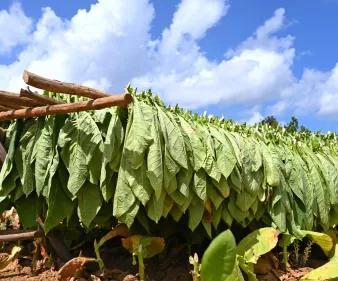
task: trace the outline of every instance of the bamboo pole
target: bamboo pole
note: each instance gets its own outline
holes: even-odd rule
[[[55,80],[48,79],[37,75],[32,73],[25,70],[23,74],[23,79],[26,84],[31,86],[37,88],[45,90],[52,92],[72,94],[75,95],[87,97],[93,99],[101,98],[110,96],[110,94],[99,90],[84,86],[72,83],[68,83]]]
[[[41,238],[44,237],[44,233],[43,230],[39,230],[35,231],[22,231],[14,232],[6,234],[0,235],[0,242],[7,242],[23,240],[33,240],[37,238]]]
[[[4,91],[0,91],[0,104],[6,106],[12,107],[13,109],[17,109],[16,107],[22,108],[25,107],[31,107],[45,105],[44,103],[38,102],[29,98],[25,97],[20,97],[20,95],[18,94],[8,92]]]
[[[20,97],[24,97],[29,98],[38,102],[42,104],[48,105],[63,104],[64,102],[59,101],[52,98],[35,93],[22,89],[21,89],[20,93]]]
[[[22,118],[36,117],[50,115],[58,114],[62,114],[92,110],[97,110],[113,106],[125,106],[132,102],[132,96],[129,94],[122,94],[118,95],[112,95],[108,97],[100,98],[84,102],[67,103],[47,106],[43,106],[31,108],[14,110],[5,112],[0,112],[0,121],[11,120]]]

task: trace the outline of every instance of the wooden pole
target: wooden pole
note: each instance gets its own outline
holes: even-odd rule
[[[0,235],[0,242],[9,242],[23,240],[31,240],[44,237],[44,233],[43,230],[39,230],[35,231],[20,231],[16,233],[11,233]]]
[[[45,104],[31,99],[26,97],[20,97],[20,95],[18,94],[8,92],[4,91],[0,91],[0,104],[6,106],[7,108],[7,105],[13,108],[18,107],[16,106],[25,107],[31,107],[45,105]]]
[[[0,141],[0,160],[2,164],[4,163],[7,156],[7,152],[2,143]]]
[[[84,86],[72,83],[67,83],[55,80],[48,79],[37,75],[32,73],[25,70],[23,74],[23,79],[26,84],[31,86],[37,88],[45,90],[52,92],[72,94],[75,95],[87,97],[94,99],[111,96],[109,94],[99,90]]]
[[[66,261],[68,261],[72,259],[73,258],[70,252],[66,246],[64,242],[60,237],[56,231],[52,230],[45,235],[50,242],[56,253],[57,253],[61,260]],[[41,217],[37,217],[37,222],[42,229],[44,229],[44,223]]]
[[[0,112],[11,110],[11,108],[3,106],[0,106]]]
[[[14,110],[5,112],[0,112],[0,121],[11,120],[22,118],[36,117],[49,115],[60,114],[66,114],[68,113],[102,109],[107,107],[118,106],[125,106],[132,102],[132,96],[129,94],[121,94],[119,95],[115,95],[85,102],[67,103],[47,106],[43,106],[31,108]]]
[[[38,102],[42,104],[47,105],[63,104],[64,102],[59,101],[49,97],[38,94],[32,92],[26,91],[28,90],[21,89],[20,93],[20,97],[24,97],[29,98]]]

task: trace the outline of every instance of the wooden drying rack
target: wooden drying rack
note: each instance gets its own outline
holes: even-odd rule
[[[81,102],[67,103],[61,102],[52,98],[21,89],[20,94],[11,93],[3,91],[0,91],[0,121],[12,120],[20,118],[38,117],[43,116],[50,115],[102,109],[107,107],[116,106],[124,107],[133,101],[130,94],[123,94],[111,95],[105,92],[95,89],[71,83],[67,83],[48,79],[37,75],[27,71],[24,71],[23,78],[24,82],[28,85],[36,88],[46,90],[52,92],[74,95],[90,98],[92,100]]]
[[[26,84],[33,87],[51,92],[67,94],[90,98],[91,100],[87,101],[68,103],[62,102],[58,100],[32,92],[28,90],[21,89],[20,94],[12,93],[0,90],[0,121],[14,120],[21,118],[37,117],[51,115],[103,109],[103,108],[115,106],[125,107],[132,102],[132,96],[129,94],[120,94],[112,95],[102,91],[92,88],[72,83],[67,83],[49,79],[42,77],[24,70],[23,79]],[[34,239],[44,237],[44,230],[33,231],[25,230],[6,230],[0,232],[0,242],[4,242]],[[46,235],[53,247],[61,259],[65,261],[71,259],[71,254],[60,237],[53,230]],[[3,164],[7,154],[3,144],[5,137],[5,133],[0,127],[0,160]],[[37,222],[43,230],[44,228],[42,218],[38,217]]]

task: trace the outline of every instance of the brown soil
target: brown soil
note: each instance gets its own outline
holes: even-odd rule
[[[132,265],[132,258],[128,256],[123,257],[110,257],[110,260],[105,259],[105,265],[107,269],[100,271],[95,263],[90,263],[86,265],[86,269],[81,278],[71,279],[69,281],[73,280],[84,281],[88,280],[97,281],[103,280],[106,281],[135,281],[140,280],[137,278],[138,266],[136,265]],[[168,257],[161,261],[157,258],[145,260],[146,268],[146,280],[153,281],[191,281],[192,279],[189,272],[191,269],[189,264],[179,254],[175,257],[168,255]],[[59,281],[57,271],[54,269],[46,270],[38,275],[34,275],[30,266],[25,266],[17,262],[14,262],[0,272],[0,281],[17,281],[21,280],[30,281],[43,281],[41,280]]]

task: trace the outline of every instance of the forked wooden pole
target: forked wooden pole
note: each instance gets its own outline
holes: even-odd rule
[[[4,112],[0,112],[0,121],[11,120],[22,118],[36,117],[43,116],[59,114],[64,114],[68,113],[102,109],[107,107],[118,106],[124,107],[132,102],[132,96],[129,94],[121,94],[119,95],[110,95],[109,97],[99,98],[95,100],[91,100],[86,102],[82,102],[68,103],[46,106],[42,106],[30,108],[8,111]]]
[[[63,104],[64,102],[59,101],[52,98],[35,93],[27,91],[28,90],[21,89],[20,93],[20,97],[24,97],[29,98],[38,102],[42,104],[47,105]]]
[[[112,96],[105,92],[99,90],[84,86],[72,83],[67,83],[55,80],[48,79],[37,75],[32,73],[25,70],[23,74],[23,79],[26,84],[36,88],[46,90],[51,92],[64,93],[87,97],[93,99]]]
[[[0,91],[0,104],[6,107],[11,107],[15,109],[20,108],[27,107],[31,107],[45,105],[45,103],[42,103],[31,99],[26,97],[20,97],[20,95],[18,94],[8,92],[4,91]]]

